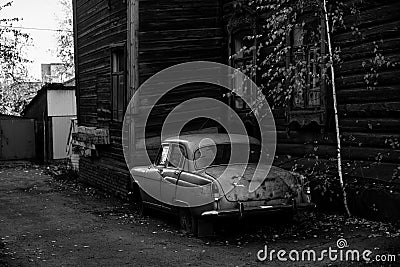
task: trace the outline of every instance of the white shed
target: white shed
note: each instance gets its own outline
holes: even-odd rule
[[[75,87],[71,86],[65,86],[61,84],[45,84],[42,88],[24,110],[24,117],[33,118],[36,120],[36,153],[40,160],[51,160],[64,159],[68,157],[67,150],[68,138],[70,131],[71,121],[77,117],[76,101],[75,92]]]

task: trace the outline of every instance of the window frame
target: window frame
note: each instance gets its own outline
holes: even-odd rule
[[[170,143],[169,146],[170,146],[169,150],[169,154],[168,154],[165,166],[169,169],[173,169],[186,170],[187,168],[187,162],[188,154],[185,146],[179,143]],[[181,152],[182,152],[182,156],[179,160],[178,166],[170,165],[170,159],[173,152],[174,146],[178,147]]]
[[[243,46],[243,40],[245,36],[256,36],[257,28],[257,16],[254,10],[244,5],[237,5],[227,23],[228,47],[228,62],[231,67],[235,69],[240,69],[239,65],[252,60],[252,65],[255,66],[257,55],[256,49],[250,54],[244,55],[240,58],[237,58],[236,54],[238,50],[236,44],[241,43],[241,49]],[[253,92],[255,88],[250,88],[250,92],[239,91],[239,94],[231,93],[228,94],[228,105],[238,112],[248,112],[250,109],[239,95],[242,94],[242,97],[251,103],[255,100],[256,96]],[[249,76],[253,82],[256,82],[257,75],[255,70],[252,70]],[[257,47],[257,38],[254,38],[253,46]],[[234,77],[231,86],[235,87],[236,80]]]
[[[318,51],[321,56],[326,52],[325,47],[326,38],[324,28],[324,22],[318,20],[318,17],[305,22],[303,27],[298,25],[288,33],[288,44],[290,48],[287,57],[288,59],[286,65],[288,69],[291,64],[297,68],[298,60],[302,60],[306,68],[307,76],[305,77],[306,83],[300,90],[297,89],[295,83],[292,95],[292,99],[290,107],[291,110],[311,110],[324,108],[324,102],[323,98],[325,89],[325,82],[323,79],[323,67],[324,61],[319,62],[315,62],[316,58],[316,51]],[[307,33],[309,26],[314,27],[322,27],[319,36],[320,41],[319,45],[315,45],[311,42],[307,40]],[[298,45],[295,46],[295,32],[296,30],[301,32],[301,40]],[[299,91],[300,91],[301,97],[296,98]],[[296,59],[296,57],[301,57],[301,59]],[[312,56],[314,59],[314,63],[311,58]],[[297,104],[297,98],[300,102]]]
[[[241,70],[242,65],[244,64],[246,69],[247,62],[251,62],[252,67],[256,64],[257,56],[256,49],[252,50],[250,54],[245,54],[241,50],[245,47],[244,40],[247,36],[255,36],[256,32],[255,26],[253,24],[252,26],[237,30],[230,33],[230,58],[231,56],[230,64],[233,69]],[[250,109],[242,98],[246,98],[251,104],[255,101],[256,95],[255,96],[253,90],[255,89],[251,88],[246,91],[240,89],[238,95],[233,94],[232,99],[232,104],[235,110],[246,111]],[[256,74],[254,70],[251,70],[249,77],[253,82],[256,82]],[[255,37],[251,46],[257,47],[257,40]],[[236,87],[236,77],[233,80],[233,87]],[[240,47],[237,47],[239,43]],[[239,95],[242,94],[242,97]]]
[[[127,69],[126,48],[126,44],[115,44],[111,46],[110,53],[110,78],[111,100],[111,120],[115,122],[122,122],[124,117],[127,105]],[[114,80],[116,76],[117,89],[114,86]],[[122,80],[122,86],[120,85]],[[117,67],[117,69],[114,68]]]

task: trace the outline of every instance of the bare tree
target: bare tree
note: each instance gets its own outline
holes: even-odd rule
[[[14,23],[19,21],[19,18],[6,18],[2,17],[1,12],[4,8],[10,7],[12,5],[12,1],[7,2],[7,3],[0,5],[0,22],[1,26],[0,29],[0,62],[1,70],[0,77],[3,81],[11,79],[14,82],[18,80],[22,75],[17,74],[25,74],[26,70],[23,66],[23,63],[28,63],[29,61],[24,54],[23,50],[29,40],[29,35],[21,32],[21,30],[14,28],[13,25]]]
[[[232,62],[239,62],[238,67],[251,78],[257,76],[260,90],[256,93],[262,96],[266,96],[270,105],[274,108],[280,108],[286,110],[290,108],[303,108],[307,106],[305,95],[311,102],[311,106],[318,106],[320,96],[318,92],[313,96],[309,88],[320,88],[319,84],[325,84],[332,87],[337,138],[337,155],[339,183],[346,212],[350,216],[347,200],[341,162],[340,144],[334,74],[333,65],[340,64],[340,50],[332,46],[330,35],[335,30],[353,25],[345,25],[343,15],[354,11],[351,7],[347,7],[340,1],[331,1],[329,15],[326,9],[326,0],[236,0],[236,12],[244,14],[248,13],[257,18],[252,25],[254,29],[235,41],[243,46],[232,57]],[[321,188],[333,184],[323,182]],[[257,101],[261,102],[266,98],[258,96]],[[262,107],[261,103],[255,103],[256,107]],[[312,151],[306,156],[315,156]],[[329,46],[329,54],[324,48]],[[326,180],[333,178],[324,176]],[[331,69],[330,75],[326,70]]]
[[[59,3],[62,9],[62,17],[58,17],[58,31],[56,36],[57,40],[57,44],[56,55],[60,59],[64,66],[63,72],[67,75],[68,78],[74,78],[74,48],[73,27],[72,0],[59,0]]]
[[[24,51],[30,40],[29,35],[14,27],[14,24],[22,19],[18,18],[5,18],[1,13],[5,8],[11,7],[13,1],[10,1],[0,5],[0,84],[0,113],[18,115],[23,108],[32,96],[33,89],[27,85],[26,81],[28,74],[25,64],[30,62],[27,57]],[[25,86],[18,86],[22,84]]]

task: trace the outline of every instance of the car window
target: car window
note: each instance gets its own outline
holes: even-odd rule
[[[187,165],[188,163],[187,158],[188,160],[188,156],[185,146],[181,145],[179,145],[180,150],[182,155],[183,155],[182,164],[182,169],[184,169],[188,167]]]
[[[169,151],[169,145],[163,145],[161,150],[160,151],[158,156],[157,157],[157,161],[156,159],[155,165],[160,166],[165,166],[165,164],[166,164]]]
[[[187,156],[185,148],[181,145],[177,144],[171,144],[171,152],[168,161],[168,167],[183,169],[184,167],[185,159]]]
[[[215,146],[205,146],[200,148],[195,151],[194,156],[195,165],[196,169],[200,169],[205,168],[209,166],[218,165],[244,163],[258,163],[260,157],[260,153],[261,147],[258,145],[251,144],[249,149],[247,144],[243,144],[239,143],[232,146],[231,144],[218,144]],[[246,151],[250,153],[241,153]],[[233,154],[230,153],[233,152]]]

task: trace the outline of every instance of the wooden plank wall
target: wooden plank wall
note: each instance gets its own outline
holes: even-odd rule
[[[182,63],[196,61],[209,61],[223,63],[227,60],[225,45],[225,34],[222,23],[222,9],[221,0],[205,0],[201,1],[187,0],[173,0],[169,1],[155,0],[141,0],[139,6],[139,81],[142,83],[156,73],[166,68]],[[181,86],[173,90],[160,101],[159,107],[152,110],[146,129],[146,138],[152,138],[160,135],[161,126],[169,112],[177,105],[187,100],[202,97],[221,98],[221,89],[213,85],[202,83]],[[157,98],[160,93],[153,90],[149,90],[140,95],[140,109],[145,110],[152,107],[145,106],[148,100]],[[201,121],[196,125],[192,125],[192,129],[201,128]],[[144,138],[139,128],[137,134],[138,139]]]
[[[109,129],[111,146],[98,146],[98,157],[92,158],[80,158],[80,178],[85,181],[125,197],[129,187],[129,176],[123,156],[121,141],[122,127],[121,123],[111,121],[110,45],[118,43],[126,43],[127,37],[127,1],[111,0],[75,0],[75,9],[77,45],[77,77],[79,92],[79,124],[83,126],[93,126]],[[221,62],[225,61],[221,15],[221,6],[219,0],[194,1],[190,0],[140,0],[139,5],[139,79],[141,83],[162,69],[181,63],[198,60]],[[164,100],[165,104],[154,112],[151,121],[149,137],[156,136],[168,111],[175,105],[189,98],[199,96],[208,96],[219,98],[220,92],[218,88],[196,84],[189,87],[185,86],[175,90],[171,96]],[[147,92],[141,97],[145,98],[156,96],[157,92]],[[137,139],[144,138],[138,135]]]
[[[375,58],[374,46],[378,45],[378,52],[391,62],[399,62],[400,42],[399,28],[400,20],[397,15],[399,10],[399,4],[395,0],[363,1],[358,17],[348,16],[346,21],[356,21],[363,38],[357,39],[350,28],[335,34],[334,41],[341,49],[342,63],[337,76],[340,117],[344,143],[343,155],[349,175],[378,179],[390,180],[393,172],[400,164],[400,149],[395,143],[400,137],[400,64],[378,68],[377,83],[372,89],[367,87],[365,79],[371,59]],[[98,176],[95,183],[114,191],[119,187],[122,194],[126,193],[128,175],[122,153],[120,123],[111,122],[110,101],[110,53],[109,46],[113,43],[126,42],[126,3],[122,1],[86,0],[76,0],[78,72],[78,79],[80,114],[80,125],[110,128],[111,146],[100,148],[98,159],[83,158],[81,171],[88,168],[86,179]],[[141,0],[139,6],[139,79],[141,83],[164,68],[188,61],[205,60],[226,63],[228,59],[226,46],[227,40],[223,16],[233,11],[229,6],[230,0],[206,0],[202,1],[184,0]],[[283,112],[277,112],[278,146],[276,151],[280,154],[290,154],[292,158],[306,159],[302,161],[304,166],[308,166],[318,157],[327,159],[335,157],[335,139],[333,130],[322,133],[310,131],[306,132],[287,132]],[[166,105],[154,113],[152,129],[148,137],[156,136],[167,111],[180,102],[191,97],[206,96],[218,97],[219,93],[218,89],[198,84],[193,86],[179,88],[165,100]],[[141,97],[141,102],[157,93],[149,91]],[[119,174],[110,179],[110,172]],[[346,1],[352,4],[356,1]]]
[[[391,0],[383,1],[345,1],[349,5],[355,5],[360,11],[358,15],[345,16],[345,23],[350,26],[345,30],[337,31],[334,35],[334,45],[340,47],[340,56],[342,61],[336,71],[340,126],[343,143],[343,155],[345,162],[345,174],[350,176],[391,181],[400,166],[400,147],[398,141],[400,137],[400,32],[400,19],[398,15],[400,10],[400,2]],[[321,134],[314,132],[286,132],[283,125],[278,125],[278,154],[288,154],[300,158],[309,157],[313,158],[318,157],[327,159],[336,157],[336,143],[333,129]],[[368,74],[375,74],[374,69],[379,76],[370,79],[377,84],[368,85],[365,80]],[[379,65],[373,58],[384,56],[383,66]],[[358,31],[351,30],[351,24],[358,28]],[[308,164],[304,164],[304,168],[311,165],[307,159]]]
[[[370,1],[355,1],[355,5],[360,9],[360,14],[346,17],[346,21],[348,25],[355,24],[360,33],[356,38],[351,29],[338,33],[335,37],[335,44],[341,48],[341,55],[343,62],[338,72],[338,97],[341,122],[341,128],[345,145],[344,156],[349,159],[359,160],[382,163],[377,165],[383,170],[389,168],[393,172],[400,164],[400,145],[395,143],[400,137],[400,41],[400,3],[394,0]],[[367,74],[374,74],[375,69],[378,76],[370,79],[373,86],[367,86],[365,78]],[[391,179],[382,175],[376,176],[381,179]],[[379,60],[384,66],[379,66]],[[349,5],[354,3],[349,0]],[[385,57],[381,61],[380,56]]]
[[[206,60],[218,62],[224,62],[223,32],[221,21],[222,21],[220,0],[205,0],[201,1],[185,0],[173,0],[169,1],[155,0],[141,0],[139,6],[139,65],[140,83],[141,83],[157,72],[171,66],[185,62],[199,60]]]
[[[110,45],[117,43],[126,41],[126,4],[121,1],[112,1],[96,0],[92,1],[84,0],[76,0],[77,42],[78,69],[79,103],[81,110],[80,122],[87,126],[101,126],[105,122],[109,122],[110,118]]]
[[[127,36],[127,6],[125,1],[85,0],[76,0],[75,4],[76,8],[76,29],[77,77],[79,94],[79,124],[83,126],[92,126],[109,129],[111,146],[99,146],[98,157],[91,158],[80,157],[80,179],[93,185],[122,196],[126,195],[129,181],[129,177],[122,153],[121,138],[121,123],[111,121],[111,84],[110,77],[111,65],[110,61],[112,45],[125,43]]]

